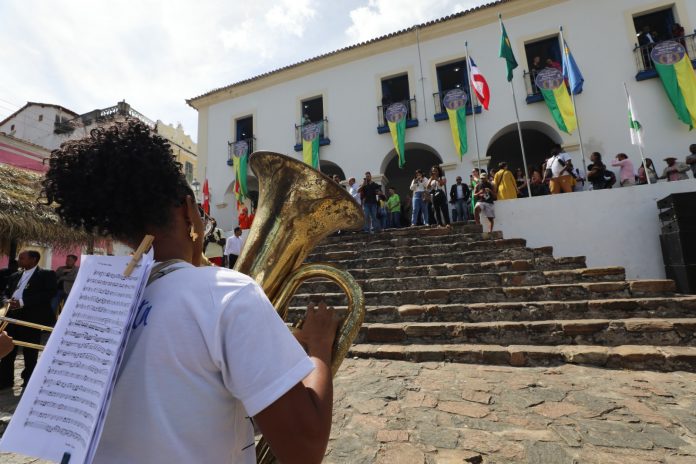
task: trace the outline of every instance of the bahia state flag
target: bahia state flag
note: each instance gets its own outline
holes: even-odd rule
[[[489,110],[490,94],[489,87],[486,80],[479,70],[474,61],[473,58],[469,57],[471,86],[479,101],[486,110]]]
[[[584,78],[567,44],[564,39],[564,46],[562,71],[564,78],[568,83],[569,88],[572,94],[576,95],[582,91],[584,82]]]
[[[449,119],[451,131],[456,151],[461,161],[463,155],[468,151],[466,121],[466,106],[468,99],[467,95],[462,89],[454,89],[447,92],[443,99],[443,103],[446,109]]]
[[[238,203],[242,203],[244,199],[248,197],[247,182],[247,171],[249,144],[245,141],[238,141],[233,146],[234,160],[235,182],[234,192]]]
[[[550,112],[559,129],[571,135],[577,127],[577,122],[571,99],[566,86],[563,75],[557,68],[544,68],[537,76],[535,80],[536,85],[540,90]]]
[[[319,140],[323,122],[316,122],[303,125],[302,130],[303,161],[314,169],[319,169]]]
[[[393,143],[398,156],[398,162],[399,168],[404,168],[405,162],[405,127],[408,111],[404,103],[399,102],[390,105],[386,110],[385,116],[392,138]]]
[[[679,119],[693,130],[696,120],[696,79],[690,58],[681,44],[675,41],[665,41],[655,45],[651,53],[651,58],[660,77],[668,97],[676,112]]]

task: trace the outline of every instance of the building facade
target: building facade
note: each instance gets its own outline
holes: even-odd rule
[[[50,151],[59,147],[61,143],[71,138],[71,134],[55,130],[61,125],[79,116],[78,114],[59,105],[44,103],[28,102],[24,106],[0,122],[0,131],[12,137],[26,141],[44,148]]]
[[[577,131],[571,135],[559,131],[529,75],[535,57],[560,63],[559,26],[563,26],[565,38],[585,78],[584,91],[575,97],[587,164],[592,151],[602,152],[607,163],[619,152],[626,152],[638,168],[641,156],[630,143],[624,82],[628,87],[645,132],[645,152],[661,171],[664,157],[671,154],[683,160],[693,139],[688,127],[677,118],[646,55],[652,45],[646,44],[644,29],[650,31],[653,42],[669,38],[676,22],[687,32],[681,40],[695,59],[693,29],[696,18],[696,3],[683,0],[512,0],[502,1],[411,28],[242,81],[188,100],[199,112],[198,146],[199,178],[205,170],[211,187],[212,213],[226,230],[236,224],[236,203],[233,196],[234,170],[228,163],[230,142],[249,139],[254,149],[271,150],[302,159],[298,128],[304,119],[325,122],[320,149],[321,171],[360,181],[367,170],[380,182],[395,186],[403,196],[415,169],[441,164],[451,182],[457,174],[467,178],[480,157],[482,167],[507,160],[512,168],[523,166],[510,87],[506,79],[505,61],[498,57],[501,32],[497,14],[502,14],[519,67],[515,71],[513,82],[525,143],[527,165],[541,165],[553,145],[559,143],[572,155],[575,167],[583,167]],[[481,111],[475,104],[477,137],[474,133],[473,114],[467,117],[469,148],[461,161],[456,153],[440,97],[445,91],[458,86],[466,87],[465,45],[468,41],[469,52],[491,87],[490,111]],[[385,125],[383,104],[404,100],[409,110],[406,134],[406,167],[399,170],[391,138]],[[249,187],[254,189],[254,179],[250,172]]]
[[[181,163],[183,171],[190,185],[197,179],[194,176],[197,166],[197,147],[189,135],[184,132],[183,126],[180,123],[176,126],[166,124],[158,119],[156,125],[156,132],[161,136],[167,139],[170,143],[173,152],[178,162]]]

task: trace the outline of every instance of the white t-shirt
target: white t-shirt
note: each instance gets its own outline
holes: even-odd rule
[[[225,247],[224,252],[225,255],[229,255],[231,254],[239,256],[241,253],[242,248],[244,244],[244,240],[240,237],[235,236],[237,235],[233,235],[227,238]]]
[[[555,178],[561,175],[568,175],[566,171],[561,172],[564,168],[566,162],[572,158],[566,152],[562,152],[555,156],[551,157],[546,163],[551,163],[550,167],[551,167],[553,177]],[[562,164],[558,161],[559,159],[563,161],[564,164]]]
[[[312,371],[314,365],[278,315],[260,288],[251,278],[232,270],[216,267],[195,268],[189,265],[159,278],[147,287],[136,317],[94,462],[98,464],[255,463],[254,434],[250,419],[278,399]]]

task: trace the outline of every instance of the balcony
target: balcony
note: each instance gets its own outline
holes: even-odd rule
[[[321,146],[329,145],[331,142],[329,138],[329,132],[328,119],[325,117],[322,121],[322,128],[320,132],[319,143],[320,147]],[[294,150],[298,152],[303,150],[302,137],[302,124],[298,125],[295,125],[295,141]]]
[[[434,117],[435,121],[449,120],[449,116],[444,106],[443,101],[445,95],[447,91],[443,92],[439,92],[433,93],[433,96],[435,111]],[[468,98],[466,108],[466,115],[472,115],[472,100]],[[477,114],[481,113],[482,109],[480,105],[474,106],[474,110]]]
[[[417,127],[418,123],[416,108],[416,99],[415,97],[409,100],[400,101],[407,107],[406,128]],[[378,124],[377,131],[380,134],[388,133],[389,131],[385,115],[386,115],[386,110],[389,105],[381,105],[377,107]]]
[[[255,136],[250,137],[252,138],[240,139],[233,142],[228,142],[228,151],[227,166],[234,166],[235,151],[234,150],[235,144],[241,141],[245,141],[248,146],[247,154],[253,153],[255,146]]]
[[[530,72],[525,70],[523,73],[523,79],[525,83],[526,93],[527,91],[526,103],[529,104],[538,102],[543,101],[543,97],[540,91],[535,82],[538,71],[534,70]]]
[[[634,58],[638,72],[635,77],[636,81],[640,81],[655,78],[658,76],[657,72],[651,59],[650,54],[657,43],[651,43],[640,46],[636,44],[633,50]],[[679,38],[667,39],[681,43],[684,47],[688,55],[692,60],[692,66],[696,68],[696,39],[696,30],[694,33]]]

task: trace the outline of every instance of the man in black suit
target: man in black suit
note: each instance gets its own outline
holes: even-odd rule
[[[9,305],[8,317],[40,324],[54,326],[55,318],[51,310],[51,300],[57,290],[56,274],[52,271],[40,269],[38,266],[41,256],[38,252],[31,250],[24,250],[19,254],[18,263],[23,272],[19,272],[11,276],[5,289],[4,297]],[[0,361],[0,388],[11,388],[14,383],[14,363],[17,350],[16,348]],[[7,327],[8,334],[16,340],[40,344],[42,331],[12,324]],[[23,388],[27,383],[37,362],[38,351],[34,349],[23,348],[25,367],[21,375],[24,381]]]
[[[464,222],[468,220],[468,205],[470,197],[470,191],[467,185],[462,183],[462,179],[461,176],[456,176],[456,183],[451,186],[450,193],[450,202],[453,206],[453,210],[456,214],[454,216],[454,222]]]

